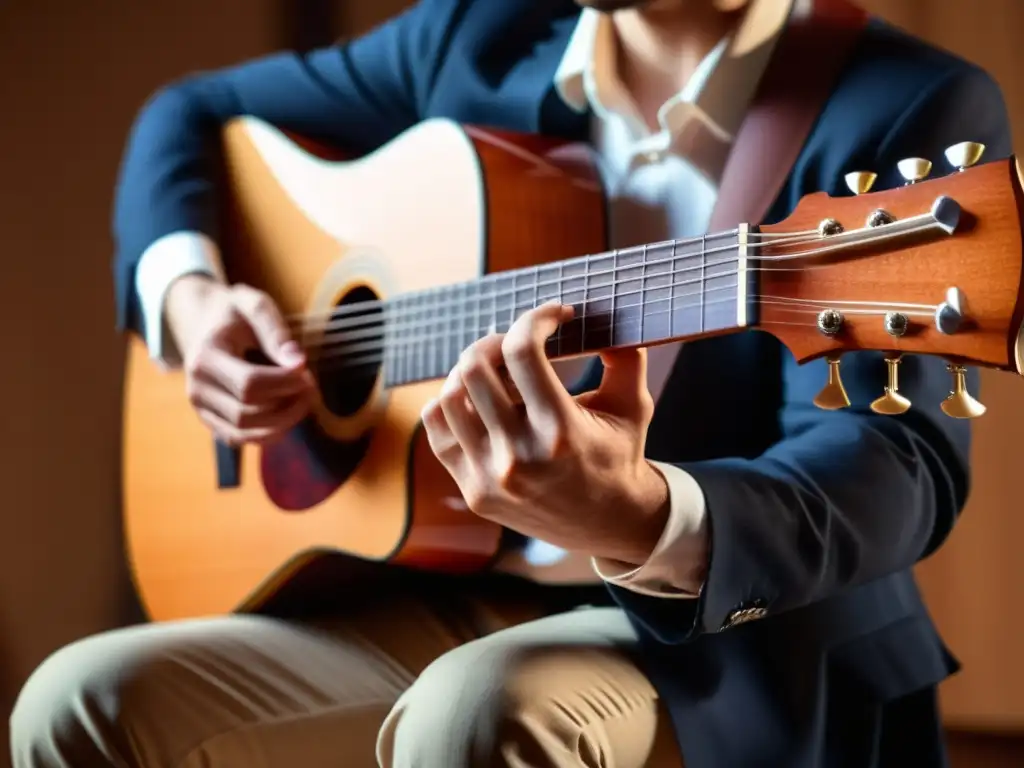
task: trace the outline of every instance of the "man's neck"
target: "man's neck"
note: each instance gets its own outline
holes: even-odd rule
[[[624,85],[636,98],[649,122],[659,105],[683,87],[709,52],[725,37],[735,30],[743,16],[744,9],[729,11],[718,10],[710,3],[691,0],[655,0],[647,5],[615,12],[613,18],[617,34],[619,51],[618,61],[620,78]]]

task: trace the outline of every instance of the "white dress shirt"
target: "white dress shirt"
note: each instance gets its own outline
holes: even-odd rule
[[[717,197],[721,168],[789,11],[791,3],[774,0],[753,0],[736,35],[721,42],[700,64],[682,90],[664,103],[658,113],[658,131],[649,131],[617,75],[614,17],[584,8],[555,77],[555,86],[566,104],[579,111],[592,110],[592,134],[608,196],[612,248],[705,234]],[[705,497],[695,480],[677,466],[655,463],[669,485],[671,505],[669,524],[648,562],[638,569],[606,560],[592,562],[601,578],[637,592],[665,597],[694,597],[702,587],[707,553]],[[194,232],[175,232],[156,241],[141,256],[135,280],[145,324],[147,345],[154,360],[169,369],[180,365],[180,355],[166,329],[163,313],[167,289],[179,277],[196,272],[225,280],[219,249],[207,236]],[[649,350],[649,388],[657,399],[673,364],[680,345],[670,344]],[[555,563],[567,553],[535,540],[525,550],[526,559],[538,565]]]

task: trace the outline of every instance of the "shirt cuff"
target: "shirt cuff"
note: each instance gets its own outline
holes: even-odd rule
[[[647,562],[639,567],[606,558],[592,558],[592,565],[595,571],[605,582],[648,596],[667,598],[699,598],[706,574],[709,548],[705,498],[702,490],[694,478],[679,467],[654,461],[650,464],[663,475],[669,487],[670,508],[669,519],[660,539]]]
[[[168,289],[179,278],[189,274],[205,274],[222,282],[226,281],[217,245],[208,237],[198,232],[182,231],[164,236],[150,245],[141,257],[136,270],[135,285],[141,308],[145,331],[145,340],[151,358],[166,368],[175,368],[181,365],[181,355],[165,322],[164,307]]]

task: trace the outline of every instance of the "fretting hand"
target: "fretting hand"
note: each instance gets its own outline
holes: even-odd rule
[[[267,442],[279,436],[296,424],[309,412],[314,384],[304,356],[270,297],[252,288],[240,285],[226,286],[205,277],[187,276],[176,281],[168,292],[167,303],[168,322],[182,353],[189,398],[199,416],[218,438],[232,445]],[[246,353],[257,349],[270,363],[258,364],[246,359]]]
[[[447,379],[438,398],[424,409],[422,416],[432,450],[456,481],[470,509],[482,517],[563,548],[637,564],[644,562],[654,548],[668,517],[668,490],[664,478],[643,457],[644,444],[654,405],[646,384],[646,353],[637,349],[612,350],[601,354],[606,369],[599,389],[574,397],[566,391],[544,351],[545,340],[572,315],[572,308],[550,303],[522,315],[505,334],[492,334],[468,347]],[[523,403],[518,404],[502,377],[502,368]]]

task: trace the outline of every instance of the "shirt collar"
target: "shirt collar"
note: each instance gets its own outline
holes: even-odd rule
[[[671,133],[679,132],[691,116],[698,114],[711,131],[723,141],[731,141],[737,132],[779,36],[791,13],[805,13],[811,0],[750,0],[750,6],[735,34],[721,41],[704,59],[684,87],[663,104],[658,115],[660,125]],[[617,75],[615,56],[614,23],[608,14],[584,7],[555,75],[554,84],[562,99],[575,110],[583,113],[589,106],[600,118],[615,113],[635,123],[641,123]]]

